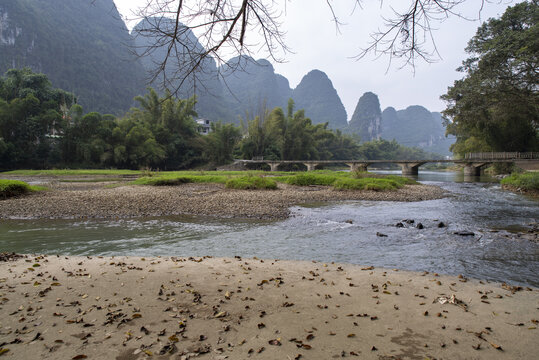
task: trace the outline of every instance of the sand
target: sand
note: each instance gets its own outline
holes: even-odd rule
[[[323,359],[341,358],[386,359],[533,359],[539,352],[539,290],[429,273],[417,273],[345,264],[230,258],[170,258],[29,256],[20,258],[0,257],[0,355],[7,359],[186,359]]]

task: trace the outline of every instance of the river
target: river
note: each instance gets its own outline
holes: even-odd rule
[[[0,251],[73,255],[196,256],[208,255],[227,257],[235,256],[303,260],[333,261],[419,271],[428,271],[539,287],[539,244],[517,237],[513,232],[525,230],[539,221],[539,201],[501,190],[499,185],[484,178],[469,183],[455,172],[420,171],[419,181],[440,186],[448,191],[449,195],[443,199],[408,203],[391,202],[351,201],[292,207],[292,217],[283,221],[226,220],[202,217],[173,217],[109,220],[3,220],[0,224]],[[405,219],[413,219],[414,223],[401,228],[394,226]],[[460,236],[453,233],[464,230],[474,232],[476,236]],[[424,229],[418,229],[415,225],[422,222]],[[439,222],[446,224],[442,229],[438,227]]]

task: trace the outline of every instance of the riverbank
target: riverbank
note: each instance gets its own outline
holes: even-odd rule
[[[539,172],[514,173],[506,177],[501,180],[501,185],[503,189],[530,196],[537,198],[539,198]]]
[[[343,264],[231,258],[167,258],[27,256],[19,258],[4,256],[0,257],[0,308],[3,315],[0,321],[0,353],[7,359],[129,359],[162,358],[187,359],[197,356],[201,359],[326,359],[341,357],[358,357],[372,359],[476,358],[481,359],[501,359],[532,358],[539,350],[537,339],[539,290],[428,273],[416,273]]]
[[[294,205],[316,202],[325,202],[351,200],[417,201],[443,198],[445,191],[436,186],[424,185],[407,185],[400,189],[392,191],[374,191],[370,190],[352,191],[337,191],[325,186],[295,186],[279,183],[277,190],[242,190],[226,189],[223,184],[201,183],[190,183],[177,186],[134,186],[119,182],[61,182],[56,179],[43,178],[39,183],[51,190],[31,194],[27,196],[7,199],[0,201],[0,218],[9,219],[27,219],[46,218],[50,219],[93,218],[104,218],[109,219],[135,217],[178,215],[196,215],[235,218],[281,219],[289,217],[289,208]],[[37,178],[21,179],[35,182]],[[112,184],[118,187],[105,187]]]

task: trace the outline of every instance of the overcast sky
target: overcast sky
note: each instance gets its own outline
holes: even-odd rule
[[[369,44],[369,34],[384,26],[382,16],[391,14],[390,5],[401,4],[409,4],[409,0],[385,0],[382,7],[377,0],[365,0],[362,9],[354,8],[354,0],[341,0],[333,1],[335,10],[341,21],[345,23],[337,34],[326,0],[276,0],[283,4],[282,28],[286,33],[285,41],[294,53],[284,56],[285,63],[273,63],[277,73],[284,75],[290,81],[290,85],[293,89],[310,70],[317,69],[325,72],[331,80],[345,107],[350,120],[358,100],[363,93],[369,91],[376,93],[380,100],[382,110],[391,105],[399,110],[411,105],[423,105],[431,111],[442,111],[446,106],[439,98],[455,80],[463,76],[455,70],[467,56],[464,50],[468,41],[475,33],[478,26],[490,17],[499,17],[509,5],[513,5],[515,1],[503,0],[487,3],[479,15],[481,0],[467,0],[458,9],[462,15],[480,20],[468,21],[454,17],[435,25],[434,35],[437,47],[442,59],[431,65],[418,60],[414,72],[410,67],[400,68],[401,63],[397,62],[388,70],[388,58],[371,56],[357,61],[351,58]],[[125,20],[133,19],[133,10],[147,2],[147,0],[113,0]],[[127,22],[131,29],[136,24]],[[258,58],[268,56],[262,52]]]

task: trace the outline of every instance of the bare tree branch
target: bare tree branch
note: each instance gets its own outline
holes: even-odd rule
[[[162,77],[162,84],[176,94],[182,86],[188,84],[192,86],[197,83],[197,79],[204,70],[204,61],[215,61],[220,65],[230,65],[224,60],[233,56],[251,55],[263,49],[274,62],[282,62],[284,55],[291,52],[285,43],[280,21],[283,16],[280,6],[288,1],[268,0],[148,0],[147,4],[135,14],[137,19],[144,20],[144,26],[135,29],[136,36],[148,39],[145,46],[138,47],[137,52],[142,56],[150,56],[156,65],[149,78],[153,82]],[[451,17],[457,17],[470,20],[458,11],[459,5],[471,0],[407,0],[409,7],[402,10],[391,7],[392,15],[383,19],[384,25],[372,34],[368,46],[353,58],[360,60],[371,54],[380,57],[388,57],[388,69],[395,59],[402,60],[403,66],[410,66],[413,70],[418,59],[427,62],[433,62],[441,59],[436,46],[434,33],[436,25]],[[345,25],[335,8],[333,0],[325,0],[337,32]],[[362,0],[349,0],[352,6],[352,12],[362,8]],[[482,0],[478,1],[479,15],[487,2],[499,2],[503,0]],[[394,0],[393,4],[402,6],[403,0]],[[191,31],[197,36],[198,43],[192,39]],[[379,0],[381,8],[385,1]]]

